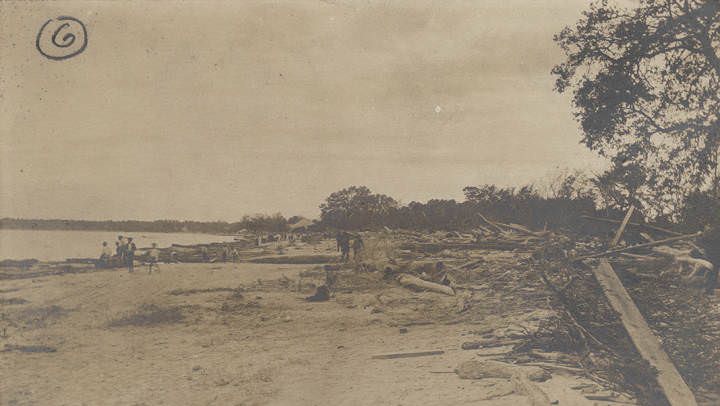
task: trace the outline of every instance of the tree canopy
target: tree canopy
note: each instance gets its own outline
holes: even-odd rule
[[[331,227],[343,229],[354,229],[378,227],[382,225],[382,221],[390,211],[398,207],[398,203],[392,198],[385,195],[372,193],[369,188],[362,186],[351,186],[331,194],[327,197],[325,202],[320,205],[322,223]]]
[[[573,91],[575,114],[584,132],[583,141],[586,146],[611,160],[612,167],[603,179],[617,185],[626,203],[638,203],[655,209],[657,213],[677,209],[689,191],[714,189],[717,197],[718,180],[717,173],[720,136],[720,0],[640,0],[635,8],[626,9],[604,0],[594,2],[575,25],[562,30],[555,38],[565,54],[565,60],[553,68],[557,92]]]

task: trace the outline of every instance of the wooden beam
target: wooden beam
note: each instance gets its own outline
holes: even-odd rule
[[[619,242],[625,229],[628,224],[631,217],[635,209],[634,205],[630,207],[624,218],[613,239],[610,244],[610,247],[615,247]]]
[[[671,406],[697,406],[696,399],[671,360],[662,348],[659,341],[653,334],[639,310],[609,263],[606,259],[602,259],[599,266],[593,270],[595,276],[614,310],[619,313],[621,321],[641,356],[658,371],[657,380]]]
[[[433,351],[416,352],[406,353],[399,353],[376,355],[372,356],[372,359],[392,359],[405,358],[418,357],[438,355],[444,354],[444,351],[440,350]]]

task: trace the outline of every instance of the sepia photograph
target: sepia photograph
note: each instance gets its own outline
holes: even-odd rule
[[[66,0],[52,1],[0,0],[0,406],[355,406],[474,405],[481,406],[720,406],[720,0]]]

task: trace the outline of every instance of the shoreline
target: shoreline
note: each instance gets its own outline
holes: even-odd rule
[[[218,234],[187,232],[139,232],[84,230],[50,230],[28,229],[7,229],[0,229],[0,266],[13,266],[13,263],[29,262],[33,261],[53,263],[64,262],[85,262],[99,259],[102,241],[108,242],[112,248],[117,235],[132,237],[138,246],[138,255],[150,249],[152,243],[157,243],[160,249],[169,249],[174,248],[182,250],[217,244],[234,244],[238,242],[251,241],[255,238],[248,234]]]

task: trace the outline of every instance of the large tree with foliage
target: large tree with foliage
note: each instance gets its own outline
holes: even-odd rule
[[[320,205],[322,223],[327,226],[343,229],[361,229],[381,226],[390,213],[397,208],[398,204],[393,198],[385,195],[372,193],[369,188],[362,186],[351,186],[331,194],[327,197],[325,202]]]
[[[566,28],[554,38],[566,55],[566,59],[552,70],[557,77],[556,88],[559,92],[573,91],[575,113],[584,133],[583,141],[586,146],[611,160],[613,166],[605,176],[605,181],[617,183],[626,203],[640,203],[658,210],[675,210],[690,190],[714,190],[716,198],[718,189],[718,156],[720,145],[720,0],[639,0],[634,8],[624,8],[606,0],[592,3],[575,26]],[[627,176],[630,167],[633,176]]]

